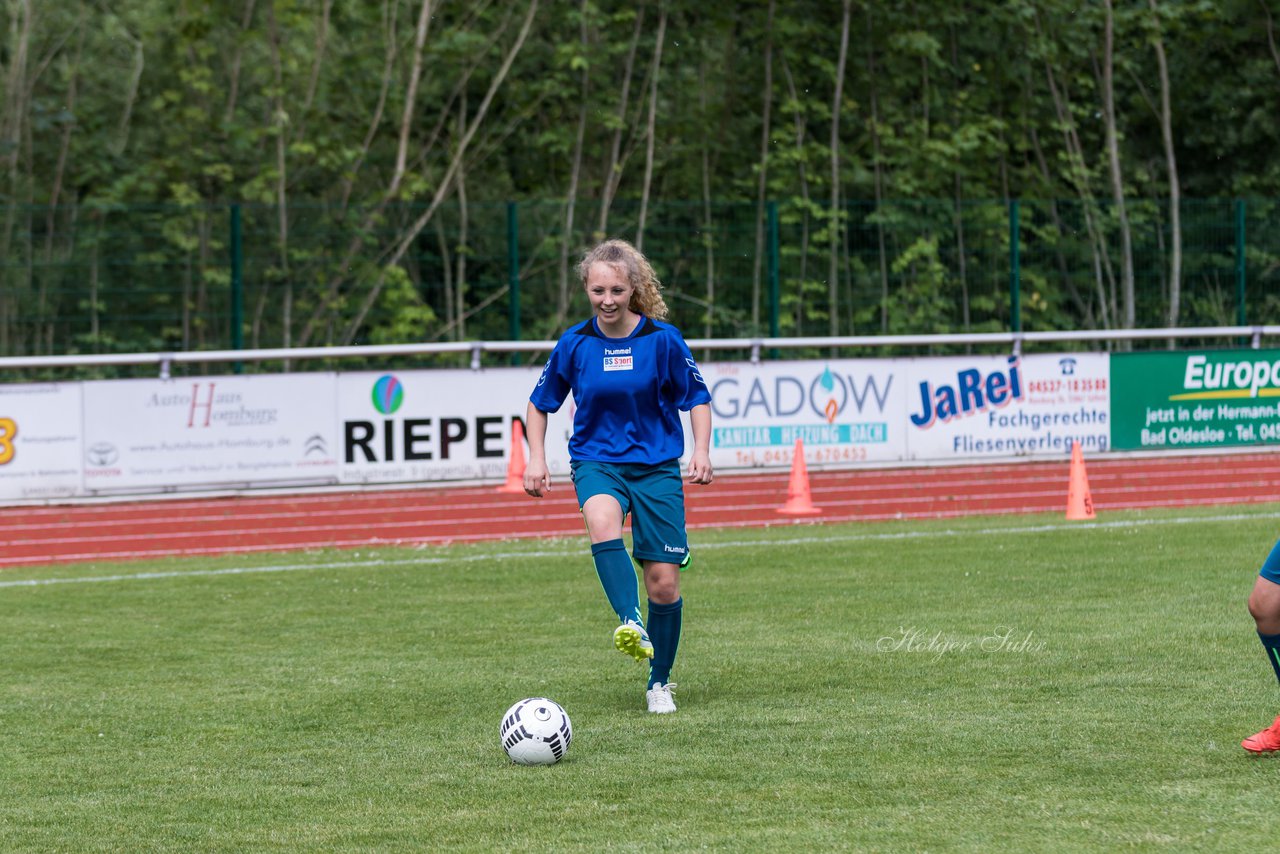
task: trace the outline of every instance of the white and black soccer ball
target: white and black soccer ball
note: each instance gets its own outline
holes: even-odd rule
[[[568,750],[572,737],[572,727],[569,716],[559,704],[547,698],[535,697],[521,700],[511,706],[503,716],[500,727],[500,737],[503,748],[513,762],[523,765],[547,765],[557,763]]]

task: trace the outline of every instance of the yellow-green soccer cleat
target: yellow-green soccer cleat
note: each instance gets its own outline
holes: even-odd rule
[[[614,632],[614,645],[621,652],[632,657],[637,661],[643,662],[653,658],[654,652],[652,643],[644,627],[633,620],[628,620],[619,626]]]

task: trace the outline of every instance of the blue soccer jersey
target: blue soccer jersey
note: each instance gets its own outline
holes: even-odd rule
[[[684,435],[679,413],[712,400],[689,349],[676,327],[644,316],[631,335],[624,338],[607,338],[600,333],[593,318],[569,329],[558,341],[529,400],[543,412],[556,412],[571,391],[577,408],[569,450],[573,460],[606,462],[656,464],[679,458],[684,450]]]

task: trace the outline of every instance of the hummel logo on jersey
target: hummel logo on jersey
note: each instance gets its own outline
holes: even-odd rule
[[[663,545],[664,551],[672,553],[681,554],[686,554],[687,548],[675,547],[665,544]]]
[[[630,347],[613,349],[604,347],[603,371],[610,371],[633,370],[633,358]]]

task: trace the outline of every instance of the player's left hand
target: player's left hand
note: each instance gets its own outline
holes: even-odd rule
[[[688,471],[688,478],[690,482],[700,484],[710,484],[713,479],[713,472],[708,453],[695,452],[690,461]]]

